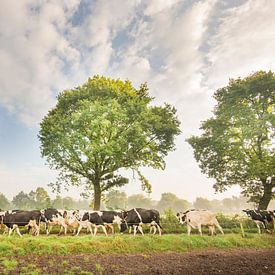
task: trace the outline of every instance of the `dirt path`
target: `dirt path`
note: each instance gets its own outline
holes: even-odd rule
[[[16,258],[18,265],[10,274],[17,274],[23,271],[27,272],[36,271],[46,274],[62,274],[67,273],[80,275],[81,271],[92,272],[95,274],[275,274],[275,249],[256,250],[256,249],[236,249],[234,250],[218,250],[196,251],[184,253],[162,253],[127,255],[98,255],[100,256],[86,254],[78,255],[56,256],[28,256]]]

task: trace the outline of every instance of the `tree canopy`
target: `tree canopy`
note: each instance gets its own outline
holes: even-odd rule
[[[244,195],[254,202],[258,204],[259,209],[266,209],[270,201],[275,195],[275,173],[274,141],[275,129],[275,76],[273,72],[267,72],[259,71],[243,79],[239,78],[230,80],[228,86],[217,90],[214,95],[217,102],[214,111],[214,116],[203,122],[201,127],[202,133],[200,136],[192,136],[188,140],[194,150],[195,157],[198,162],[202,172],[215,179],[214,187],[216,191],[223,191],[230,186],[237,184],[241,186]]]
[[[109,78],[96,76],[91,78],[83,85],[73,89],[64,91],[59,94],[57,105],[46,115],[41,123],[41,129],[39,135],[42,155],[53,168],[59,170],[60,174],[59,181],[54,185],[58,190],[62,184],[79,186],[83,185],[87,192],[92,191],[94,195],[94,209],[100,209],[101,194],[108,189],[128,183],[128,179],[120,175],[119,168],[132,169],[137,172],[144,188],[150,191],[151,186],[147,179],[140,173],[139,168],[145,166],[161,169],[165,167],[164,157],[174,148],[174,139],[180,132],[175,108],[167,104],[161,107],[152,105],[153,98],[149,97],[146,84],[142,84],[139,89],[135,89],[129,81],[114,80]]]

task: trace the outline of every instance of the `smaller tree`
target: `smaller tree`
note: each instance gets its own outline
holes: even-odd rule
[[[105,202],[107,209],[126,209],[127,207],[127,196],[125,192],[121,192],[117,190],[112,190],[107,194],[105,199],[106,203]]]
[[[42,187],[38,187],[35,192],[35,203],[36,209],[43,209],[51,206],[51,201],[47,191],[43,188]]]
[[[186,200],[181,199],[176,196],[175,194],[171,193],[163,193],[161,196],[161,198],[157,205],[157,209],[161,212],[163,212],[168,209],[173,209],[175,213],[176,212],[183,211],[189,208],[191,204]]]
[[[199,197],[198,196],[193,204],[194,208],[199,209],[211,210],[211,201],[205,198]]]
[[[33,201],[28,194],[22,191],[17,194],[17,195],[13,197],[12,202],[15,208],[22,210],[27,210],[32,208],[34,203]]]
[[[10,205],[10,202],[9,201],[4,194],[0,193],[0,210],[5,209],[9,209]]]
[[[146,208],[150,209],[153,208],[152,202],[151,198],[146,197],[142,194],[135,194],[128,197],[128,207],[129,209],[138,207],[142,208]]]

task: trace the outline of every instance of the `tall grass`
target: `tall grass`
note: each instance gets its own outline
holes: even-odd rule
[[[30,254],[43,255],[47,255],[56,254],[56,255],[85,253],[100,254],[138,253],[165,252],[171,251],[176,252],[182,252],[195,249],[212,248],[239,248],[237,247],[247,248],[251,247],[256,248],[268,248],[275,247],[275,239],[274,235],[270,235],[248,234],[245,239],[239,234],[231,234],[215,236],[216,237],[194,235],[188,236],[186,234],[176,235],[165,235],[161,236],[153,235],[140,236],[122,235],[117,235],[110,236],[99,236],[95,237],[91,236],[86,236],[73,237],[75,236],[64,237],[52,236],[48,237],[44,236],[38,237],[34,237],[25,235],[21,238],[16,236],[10,237],[4,236],[0,236],[0,257],[7,256],[21,256]]]

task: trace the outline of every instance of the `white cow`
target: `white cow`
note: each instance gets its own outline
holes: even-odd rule
[[[204,225],[208,226],[212,237],[215,231],[215,225],[219,229],[222,234],[224,234],[224,233],[216,218],[216,214],[212,213],[211,211],[205,210],[189,210],[183,213],[177,213],[178,221],[179,219],[180,224],[184,224],[186,221],[188,235],[190,235],[192,227],[193,228],[198,228],[200,235],[202,235],[202,233],[201,226]]]

